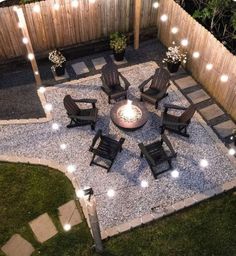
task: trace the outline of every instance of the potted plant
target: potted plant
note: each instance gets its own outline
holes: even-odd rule
[[[65,74],[65,69],[66,59],[59,50],[55,50],[49,53],[49,59],[53,64],[52,68],[51,66],[52,71],[54,71],[55,72],[57,76],[61,76]]]
[[[168,50],[166,53],[166,58],[163,59],[163,63],[166,63],[167,65],[167,67],[170,73],[174,73],[178,71],[179,67],[181,64],[181,62],[186,63],[187,58],[186,53],[182,52],[180,46],[176,46],[175,43],[173,43],[174,45],[168,48]]]
[[[115,33],[110,34],[110,47],[113,51],[114,57],[116,61],[122,61],[124,58],[125,51],[127,44],[127,38],[123,33],[117,32],[113,32]]]

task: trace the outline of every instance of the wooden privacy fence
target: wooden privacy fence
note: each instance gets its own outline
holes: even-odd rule
[[[87,0],[78,0],[78,8],[72,6],[72,0],[47,0],[20,6],[23,10],[34,50],[37,53],[48,51],[55,48],[63,47],[109,36],[110,32],[118,31],[127,32],[133,30],[134,0],[96,0],[94,4]],[[22,35],[18,25],[17,17],[12,7],[0,8],[0,61],[13,58],[19,56],[25,55],[26,51],[22,41]],[[141,22],[141,28],[145,28],[156,25],[156,9],[152,8],[153,0],[143,0]],[[32,12],[35,5],[40,5],[40,12]],[[58,11],[54,7],[55,2],[60,5]]]
[[[176,3],[172,0],[160,0],[160,4],[157,21],[158,33],[159,38],[164,45],[169,46],[171,45],[173,41],[180,43],[182,39],[188,39],[189,43],[186,48],[188,55],[187,67],[198,82],[200,82],[206,89],[227,112],[236,120],[236,81],[235,77],[236,71],[236,57],[227,50],[212,34],[196,21]],[[227,82],[222,82],[220,78],[224,74],[228,75],[229,78]],[[163,14],[167,14],[168,18],[167,22],[162,22],[160,19]],[[193,58],[192,55],[197,50],[200,54],[200,58]],[[171,33],[171,28],[176,27],[180,30],[175,34]],[[205,66],[209,63],[213,64],[212,70],[207,70]]]

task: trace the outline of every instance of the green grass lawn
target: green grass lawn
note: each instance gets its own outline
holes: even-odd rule
[[[93,242],[85,221],[68,232],[64,232],[61,227],[57,216],[57,208],[64,203],[74,198],[74,190],[69,180],[61,173],[57,171],[46,167],[21,164],[0,163],[0,218],[1,222],[0,229],[0,245],[2,245],[15,233],[19,233],[34,245],[37,250],[33,255],[54,256],[88,256],[97,255],[90,250]],[[236,196],[234,190],[204,202],[199,205],[154,222],[150,224],[136,229],[108,240],[104,243],[105,249],[104,256],[157,256],[161,255],[202,256],[236,256]],[[44,212],[48,212],[59,230],[59,234],[42,245],[36,242],[30,229],[27,223]]]

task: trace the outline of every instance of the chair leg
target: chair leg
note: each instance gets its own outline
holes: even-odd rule
[[[160,134],[163,134],[165,130],[165,126],[163,125],[161,125],[160,128]]]
[[[168,160],[169,168],[170,169],[172,169],[172,165],[171,160]]]
[[[91,123],[91,130],[93,130],[94,132],[95,128],[95,123]]]
[[[107,170],[107,173],[111,171],[110,170],[114,162],[114,160],[113,160]]]
[[[93,154],[92,160],[90,162],[90,167],[93,163],[95,158],[95,154]]]
[[[143,100],[141,96],[140,99],[141,103]]]
[[[109,95],[108,99],[108,103],[111,104],[111,100]]]
[[[143,157],[143,153],[141,151],[140,156],[142,159]]]
[[[155,109],[159,108],[158,107],[158,103],[155,104]]]

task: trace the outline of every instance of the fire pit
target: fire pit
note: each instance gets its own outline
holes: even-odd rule
[[[118,102],[117,102],[111,110],[110,116],[114,124],[118,126],[120,128],[129,130],[133,130],[137,129],[141,127],[147,122],[148,118],[148,112],[146,108],[143,103],[129,100],[123,100]]]

